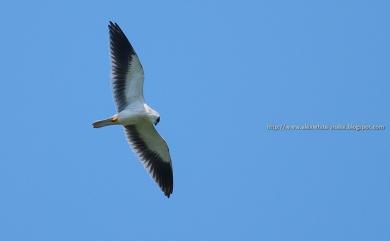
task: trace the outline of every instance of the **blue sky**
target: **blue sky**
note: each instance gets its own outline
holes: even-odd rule
[[[107,240],[177,240],[358,241],[390,241],[390,166],[389,131],[271,131],[266,128],[268,124],[378,124],[390,127],[389,98],[390,60],[389,1],[116,1],[85,2],[71,1],[56,3],[49,1],[9,1],[1,4],[0,24],[1,28],[0,53],[1,76],[0,105],[2,112],[0,163],[0,240],[102,241]],[[150,105],[161,113],[161,121],[157,128],[169,143],[174,167],[174,193],[170,199],[165,198],[128,146],[121,127],[93,129],[90,124],[115,112],[110,86],[110,70],[107,23],[110,19],[119,23],[136,50],[145,69],[145,96]]]

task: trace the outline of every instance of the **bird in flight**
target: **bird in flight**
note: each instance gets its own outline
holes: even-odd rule
[[[99,128],[111,125],[123,125],[128,141],[150,174],[161,189],[168,198],[172,194],[173,188],[173,176],[172,165],[168,146],[164,139],[160,136],[155,127],[160,121],[160,116],[158,112],[152,109],[149,105],[145,103],[143,93],[144,71],[139,59],[132,46],[118,24],[109,21],[109,26],[111,61],[112,67],[111,76],[113,93],[118,113],[107,119],[97,121],[93,123],[93,128]]]

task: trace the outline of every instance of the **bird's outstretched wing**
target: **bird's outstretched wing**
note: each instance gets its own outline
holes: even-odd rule
[[[133,147],[135,151],[143,162],[144,165],[148,170],[153,178],[157,183],[160,187],[166,196],[169,197],[173,190],[173,176],[171,160],[168,147],[165,141],[159,134],[154,127],[148,120],[144,120],[134,125],[125,126],[125,130],[129,142]]]
[[[112,67],[112,84],[114,97],[118,112],[122,111],[130,103],[134,101],[140,101],[144,102],[143,91],[144,72],[138,57],[129,41],[121,29],[117,24],[110,21],[109,26],[108,24],[110,39],[110,47]]]

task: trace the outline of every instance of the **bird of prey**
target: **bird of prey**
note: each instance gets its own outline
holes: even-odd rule
[[[108,26],[110,38],[110,46],[112,70],[111,75],[113,93],[118,113],[107,119],[97,121],[93,123],[93,128],[98,128],[111,125],[123,125],[128,141],[155,181],[168,198],[172,194],[173,188],[173,174],[171,160],[168,146],[164,139],[160,136],[154,127],[160,122],[160,116],[158,112],[152,109],[149,105],[145,103],[143,93],[144,71],[139,59],[132,46],[118,24],[114,23],[110,21]]]

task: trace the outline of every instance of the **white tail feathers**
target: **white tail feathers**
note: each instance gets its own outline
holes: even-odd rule
[[[93,128],[99,128],[111,125],[116,125],[117,123],[117,119],[113,118],[110,118],[106,119],[97,121],[92,124],[93,126]]]

